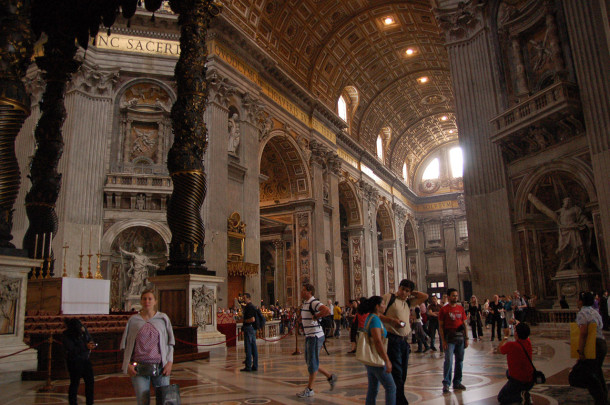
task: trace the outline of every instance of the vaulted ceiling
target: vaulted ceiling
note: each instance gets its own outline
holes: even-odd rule
[[[359,102],[350,126],[350,136],[369,151],[375,154],[375,140],[384,128],[390,128],[391,137],[388,141],[385,164],[397,173],[401,172],[403,163],[409,157],[414,167],[429,153],[439,146],[457,140],[457,130],[454,113],[454,99],[451,84],[448,59],[441,33],[427,0],[224,0],[225,9],[223,13],[276,60],[281,68],[332,110],[337,111],[337,100],[347,86],[353,86],[358,90]],[[419,77],[428,77],[426,84],[418,82]],[[393,19],[389,25],[385,23],[386,18]],[[407,48],[415,52],[407,56]]]

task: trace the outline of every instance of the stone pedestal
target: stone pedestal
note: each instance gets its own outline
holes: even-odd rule
[[[16,355],[0,359],[0,385],[20,380],[22,371],[27,370],[37,370],[37,351],[29,348],[23,343],[24,331],[24,324],[27,290],[27,276],[32,267],[42,267],[42,260],[35,260],[23,257],[0,255],[0,304],[2,311],[0,317],[0,357],[14,353],[24,349],[28,349]]]
[[[586,273],[581,271],[569,269],[560,271],[551,279],[555,282],[557,290],[558,298],[553,307],[555,309],[560,309],[559,301],[562,295],[565,295],[570,309],[577,308],[578,294],[581,291],[595,291],[599,289],[596,287],[600,285],[600,273]]]
[[[158,292],[158,307],[160,311],[166,313],[174,326],[197,326],[197,344],[210,344],[222,342],[226,337],[217,330],[217,308],[218,286],[224,282],[224,278],[214,276],[194,274],[181,274],[179,275],[160,275],[149,278],[149,282],[153,283]],[[199,347],[199,351],[207,351],[208,347]],[[213,347],[222,347],[223,345]]]

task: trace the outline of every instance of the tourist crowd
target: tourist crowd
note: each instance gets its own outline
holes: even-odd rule
[[[357,360],[364,364],[368,380],[366,405],[375,404],[380,384],[385,388],[385,404],[408,404],[405,387],[412,344],[418,344],[415,353],[439,350],[444,353],[442,394],[468,389],[462,382],[462,365],[470,339],[480,342],[489,331],[491,341],[498,340],[497,353],[507,357],[507,381],[496,397],[500,404],[532,404],[529,392],[534,384],[544,380],[543,374],[537,371],[532,360],[533,353],[529,325],[535,322],[535,297],[526,297],[515,291],[509,295],[495,295],[481,304],[475,295],[467,302],[460,302],[458,290],[450,288],[440,297],[417,291],[412,281],[403,279],[396,292],[351,301],[347,307],[340,307],[338,301],[323,303],[315,297],[315,288],[310,284],[304,284],[300,293],[304,301],[300,308],[284,308],[276,302],[268,308],[254,306],[248,293],[240,294],[233,309],[220,311],[234,314],[242,324],[246,357],[242,371],[253,372],[258,371],[258,353],[256,343],[256,330],[264,325],[263,315],[280,320],[285,332],[296,326],[305,336],[305,360],[309,377],[307,386],[296,395],[305,399],[315,395],[314,384],[318,373],[323,374],[332,390],[338,379],[337,375],[320,364],[320,351],[329,337],[340,338],[342,330],[348,330],[352,346],[348,354],[355,354]],[[141,310],[129,319],[121,344],[124,353],[123,370],[131,377],[138,404],[150,404],[150,384],[156,388],[157,396],[168,398],[178,395],[178,387],[170,384],[175,341],[170,319],[167,315],[156,310],[156,298],[153,290],[145,290],[141,297]],[[608,292],[596,295],[589,291],[578,294],[576,322],[578,328],[577,347],[578,358],[570,377],[570,384],[588,389],[598,405],[607,404],[608,394],[602,368],[607,349],[602,330],[609,327]],[[81,377],[85,380],[87,404],[93,404],[93,375],[89,358],[90,351],[96,346],[86,329],[77,319],[69,319],[63,341],[70,378],[69,402],[76,405],[76,394]]]

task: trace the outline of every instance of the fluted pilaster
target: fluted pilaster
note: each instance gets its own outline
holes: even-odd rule
[[[610,61],[608,23],[603,17],[608,15],[601,10],[604,5],[602,1],[587,1],[567,0],[563,2],[570,41],[580,91],[587,136],[590,149],[598,199],[601,219],[602,236],[604,252],[600,252],[600,259],[605,255],[606,262],[601,264],[607,280],[610,270],[610,182],[607,177],[610,170],[610,78],[608,72]]]

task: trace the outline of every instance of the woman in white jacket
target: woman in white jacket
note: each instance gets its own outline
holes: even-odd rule
[[[139,313],[131,317],[128,322],[122,338],[121,349],[124,349],[123,372],[131,376],[132,382],[136,395],[138,405],[148,405],[150,401],[150,387],[151,381],[154,387],[169,386],[172,366],[175,341],[171,323],[167,315],[155,310],[156,300],[153,290],[147,289],[141,293],[141,302],[142,308]]]

